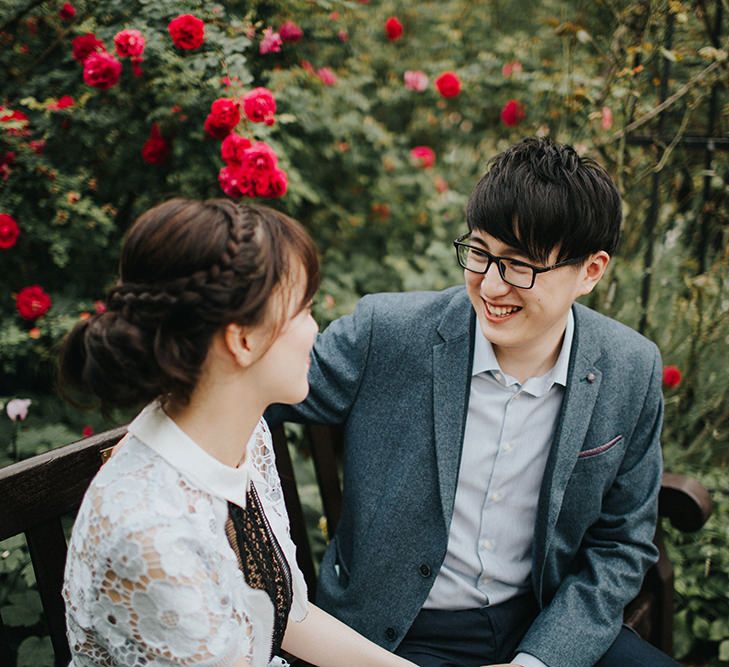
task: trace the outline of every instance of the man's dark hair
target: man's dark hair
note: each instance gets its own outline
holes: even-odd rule
[[[557,261],[580,258],[602,249],[612,255],[618,244],[622,214],[620,195],[613,181],[605,169],[592,159],[579,156],[571,146],[558,144],[549,139],[526,138],[490,160],[488,170],[473,190],[467,206],[467,222],[470,230],[484,231],[521,252],[532,261],[547,263],[554,247],[559,249]]]

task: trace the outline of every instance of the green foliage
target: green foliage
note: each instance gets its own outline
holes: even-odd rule
[[[675,569],[675,587],[678,612],[675,618],[675,653],[678,658],[716,656],[711,665],[729,662],[728,646],[729,642],[729,476],[723,471],[706,472],[694,471],[696,477],[710,490],[714,503],[714,511],[705,527],[696,534],[685,534],[667,526],[668,552]]]
[[[223,165],[219,142],[205,134],[202,125],[214,99],[241,96],[258,85],[271,89],[277,101],[276,123],[271,127],[242,120],[238,132],[273,146],[290,183],[285,197],[267,202],[305,223],[322,252],[322,286],[314,309],[321,326],[352,309],[360,294],[384,290],[438,289],[461,281],[450,242],[465,230],[464,211],[467,196],[492,155],[527,134],[550,135],[603,162],[615,177],[625,198],[623,242],[607,276],[587,303],[642,331],[658,343],[666,363],[680,367],[684,381],[666,391],[665,456],[670,469],[716,467],[706,480],[725,494],[729,448],[729,376],[725,351],[729,336],[728,274],[729,170],[725,153],[717,151],[707,166],[704,153],[680,142],[684,135],[703,135],[725,127],[729,108],[720,106],[712,123],[708,111],[712,87],[726,88],[726,48],[709,36],[714,3],[673,0],[543,0],[435,0],[410,4],[386,0],[375,2],[229,0],[224,3],[169,0],[78,0],[73,21],[59,18],[60,2],[0,1],[1,119],[11,110],[26,113],[28,123],[0,119],[0,212],[14,216],[22,231],[15,247],[0,250],[0,396],[33,398],[28,419],[20,424],[0,417],[0,466],[79,437],[85,425],[98,431],[127,417],[113,414],[108,420],[66,407],[54,396],[53,371],[59,341],[79,319],[93,313],[115,279],[120,240],[132,221],[151,205],[176,194],[194,197],[223,196],[216,176]],[[717,614],[726,599],[713,578],[700,576],[711,544],[721,551],[728,541],[717,523],[688,542],[670,532],[682,565],[676,576],[678,598],[681,653],[688,655],[706,641],[716,657],[729,655],[728,638]],[[142,76],[135,77],[127,58],[118,84],[104,91],[84,85],[81,65],[71,57],[71,40],[93,31],[112,53],[114,34],[128,28],[140,30],[146,39]],[[166,29],[170,19],[189,11],[205,21],[205,44],[192,52],[175,48]],[[54,303],[49,311],[37,320],[23,320],[15,310],[15,296],[25,285],[42,285]],[[259,54],[262,30],[294,19],[305,31],[301,42],[284,44],[280,53]],[[22,545],[0,560],[0,581],[21,593],[32,586]],[[165,164],[146,164],[140,153],[154,122],[172,146]],[[455,71],[464,85],[458,98],[441,98],[432,81],[446,70]],[[41,665],[42,640],[28,634],[19,647],[19,660]],[[503,124],[499,112],[510,98],[523,104],[527,117],[514,127]],[[410,158],[411,147],[429,145],[437,154],[435,167],[423,170]],[[660,77],[670,65],[669,94],[682,91],[657,119]],[[420,93],[402,85],[406,70],[424,70],[431,83]],[[406,29],[402,38],[389,43],[382,26],[389,15],[397,15]],[[658,137],[657,147],[632,145],[627,138],[639,134]],[[326,86],[315,71],[328,66],[338,79]],[[75,105],[55,111],[52,103],[67,94]],[[652,209],[654,184],[660,206]]]

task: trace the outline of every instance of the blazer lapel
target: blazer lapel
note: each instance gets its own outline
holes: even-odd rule
[[[561,410],[547,461],[539,498],[534,536],[533,567],[534,584],[538,599],[541,599],[542,579],[547,555],[566,487],[587,433],[599,390],[602,374],[595,364],[600,353],[599,345],[583,322],[577,306],[573,311],[575,318],[575,330],[568,374],[568,379]]]
[[[475,324],[475,315],[465,289],[451,299],[437,331],[443,341],[433,346],[433,397],[434,435],[440,492],[444,520],[447,528],[452,515],[459,469],[470,384],[473,353],[473,335]]]

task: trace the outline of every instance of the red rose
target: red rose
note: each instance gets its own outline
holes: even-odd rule
[[[0,213],[0,249],[8,249],[12,247],[16,244],[20,231],[19,227],[15,219],[9,215],[4,213]]]
[[[435,81],[435,85],[440,94],[446,98],[458,96],[461,91],[461,83],[459,77],[453,72],[448,71],[441,74]]]
[[[145,142],[141,151],[143,160],[149,164],[154,165],[159,165],[163,163],[168,159],[171,149],[170,144],[161,134],[158,124],[154,123],[151,128],[149,137]]]
[[[385,22],[385,29],[388,40],[393,41],[397,40],[402,36],[403,32],[403,26],[397,17],[391,16]]]
[[[204,127],[207,133],[215,138],[222,139],[226,137],[230,132],[240,121],[240,110],[237,101],[229,98],[219,98],[212,103],[210,112],[205,121]]]
[[[69,21],[73,19],[76,15],[76,11],[72,4],[66,2],[62,7],[59,13],[60,18],[65,21]]]
[[[219,182],[224,193],[231,197],[238,198],[242,196],[253,196],[252,183],[247,172],[246,172],[236,165],[229,165],[221,169],[219,173]]]
[[[48,105],[48,109],[54,111],[65,109],[74,106],[75,102],[74,98],[68,95],[64,95],[57,100],[52,102]]]
[[[105,46],[93,33],[89,33],[77,37],[72,40],[72,54],[74,59],[81,63],[83,63],[90,54],[94,52],[101,52],[106,51]]]
[[[270,171],[277,167],[277,156],[274,150],[268,144],[258,141],[243,153],[241,164],[244,169],[258,174]]]
[[[302,39],[304,32],[294,21],[286,21],[279,27],[278,34],[283,42],[297,42]]]
[[[243,97],[243,104],[244,112],[247,118],[254,123],[263,122],[267,125],[271,125],[275,122],[274,115],[276,111],[276,103],[271,91],[263,87],[257,87]]]
[[[425,146],[418,146],[411,149],[410,153],[412,158],[419,163],[422,168],[431,168],[435,163],[436,159],[436,155],[432,148]]]
[[[246,150],[251,147],[251,141],[243,136],[234,133],[230,133],[223,141],[221,145],[221,156],[227,165],[240,165],[243,159],[243,155]]]
[[[671,389],[676,387],[682,382],[682,372],[677,366],[671,365],[666,365],[663,370],[663,382],[664,386]]]
[[[517,125],[524,119],[526,115],[524,107],[519,101],[510,98],[503,107],[500,114],[503,124],[509,127],[513,127]]]
[[[127,57],[139,59],[143,55],[146,42],[144,37],[139,30],[133,30],[123,30],[117,33],[114,38],[114,43],[116,47],[117,54],[122,58]]]
[[[94,430],[92,426],[88,425],[87,425],[83,427],[82,431],[82,435],[84,438],[89,437],[94,434]]]
[[[259,47],[259,53],[263,55],[270,53],[276,53],[281,51],[282,40],[278,32],[274,32],[272,28],[268,27],[263,30],[263,37]]]
[[[22,111],[7,109],[4,107],[0,106],[0,122],[12,124],[12,127],[5,129],[7,134],[15,136],[27,136],[31,133],[28,128],[28,116]]]
[[[18,294],[16,298],[16,308],[21,317],[28,320],[34,320],[45,314],[50,308],[52,304],[50,296],[38,285],[34,285],[23,288]]]
[[[204,41],[204,30],[205,26],[204,22],[193,15],[189,14],[183,14],[172,20],[168,26],[168,30],[175,45],[179,48],[187,50],[195,49],[201,46]]]
[[[261,196],[272,198],[282,197],[286,193],[288,184],[286,173],[278,168],[269,174],[268,190]]]
[[[118,82],[121,73],[122,67],[121,63],[113,56],[105,52],[94,52],[89,55],[84,62],[84,69],[83,76],[85,84],[104,90],[111,88]]]

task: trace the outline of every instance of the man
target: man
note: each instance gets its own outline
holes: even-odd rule
[[[440,292],[374,295],[363,298],[352,315],[336,321],[319,337],[312,355],[309,398],[294,410],[274,409],[270,418],[340,424],[345,435],[344,500],[340,524],[323,560],[316,602],[369,638],[424,667],[468,667],[507,662],[525,667],[657,666],[677,664],[621,625],[623,608],[637,593],[644,574],[658,555],[652,543],[661,477],[660,429],[662,420],[661,361],[657,347],[628,328],[573,302],[598,284],[617,245],[621,220],[621,199],[611,179],[598,164],[546,139],[526,139],[496,157],[470,197],[467,211],[468,233],[455,242],[458,261],[464,269],[465,285]]]

